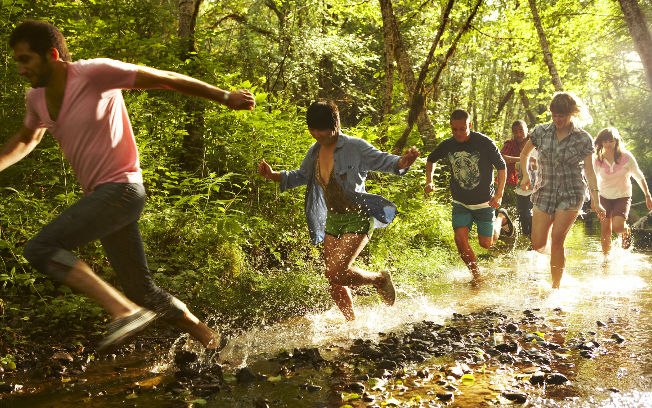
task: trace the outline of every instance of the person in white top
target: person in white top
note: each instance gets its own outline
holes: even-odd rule
[[[256,101],[249,91],[229,92],[185,75],[103,58],[72,62],[63,35],[54,25],[39,21],[26,21],[16,27],[9,40],[19,73],[29,81],[32,87],[26,95],[27,110],[22,128],[0,148],[0,171],[23,159],[39,144],[47,130],[56,138],[78,177],[85,195],[48,224],[26,244],[23,255],[36,269],[96,301],[110,314],[113,320],[99,348],[106,348],[122,342],[142,329],[158,316],[190,334],[208,349],[218,349],[223,343],[221,336],[193,315],[183,303],[155,284],[150,274],[137,221],[145,204],[145,192],[134,135],[121,91],[125,89],[166,89],[218,102],[232,109],[253,109]],[[100,241],[125,293],[121,293],[94,273],[89,265],[74,255],[72,250],[95,240]]]
[[[634,177],[644,194],[647,208],[652,211],[652,199],[645,178],[632,154],[621,146],[621,138],[617,129],[610,127],[601,130],[596,137],[595,142],[596,152],[594,156],[594,166],[598,180],[599,196],[600,204],[606,209],[606,216],[601,221],[601,242],[603,253],[607,256],[611,249],[611,243],[612,233],[621,234],[622,247],[626,249],[631,245],[631,234],[630,229],[626,222],[631,205],[632,187],[631,178]]]

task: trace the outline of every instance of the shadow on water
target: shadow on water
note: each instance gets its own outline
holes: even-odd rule
[[[134,353],[128,358],[92,362],[84,374],[56,382],[23,382],[23,389],[0,399],[1,407],[63,407],[73,404],[97,407],[137,406],[142,407],[295,407],[442,406],[477,407],[525,402],[529,406],[554,407],[652,407],[652,301],[650,255],[616,248],[606,263],[594,232],[577,223],[567,241],[567,268],[560,290],[550,290],[549,257],[530,251],[513,250],[483,261],[484,283],[470,286],[468,270],[460,267],[450,271],[440,279],[421,282],[418,288],[399,287],[398,303],[390,309],[373,303],[359,307],[357,321],[347,324],[337,310],[300,317],[267,327],[253,328],[232,339],[220,357],[219,366],[183,336],[168,353]],[[370,351],[387,350],[390,344],[403,348],[393,360]],[[178,350],[197,358],[185,374]],[[440,353],[433,348],[405,356],[419,344],[441,344]],[[513,353],[496,351],[500,346],[516,348]],[[555,374],[569,380],[555,384]]]

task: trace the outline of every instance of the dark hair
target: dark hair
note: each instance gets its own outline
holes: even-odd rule
[[[523,120],[517,120],[512,123],[511,128],[513,130],[517,127],[522,127],[527,130],[527,125],[525,121]]]
[[[27,20],[16,27],[10,36],[9,43],[10,47],[14,48],[18,42],[27,42],[32,50],[44,58],[53,47],[58,50],[60,58],[64,61],[72,61],[66,43],[65,39],[59,30],[53,25],[47,22],[32,20]]]
[[[334,102],[327,100],[320,100],[312,103],[307,110],[306,117],[308,128],[313,129],[326,130],[324,129],[335,130],[340,128],[339,110]]]
[[[466,111],[462,109],[456,109],[451,113],[450,117],[450,121],[457,120],[467,120],[467,122],[470,118],[470,114]]]
[[[617,129],[612,127],[607,127],[609,128],[602,129],[598,134],[595,139],[594,144],[596,148],[596,154],[597,158],[601,163],[604,159],[604,151],[603,142],[613,139],[615,143],[614,150],[614,163],[618,163],[620,158],[622,154],[620,143],[621,138]]]

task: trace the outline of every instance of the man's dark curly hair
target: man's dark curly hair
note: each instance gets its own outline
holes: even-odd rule
[[[18,42],[27,42],[32,50],[44,58],[53,47],[58,50],[60,58],[64,61],[71,61],[71,57],[67,47],[65,39],[59,30],[53,25],[47,22],[32,20],[27,20],[16,27],[12,33],[9,40],[9,45],[13,48]]]

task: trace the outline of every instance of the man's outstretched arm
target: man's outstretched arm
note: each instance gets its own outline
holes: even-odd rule
[[[19,131],[6,142],[0,151],[0,171],[1,171],[21,160],[31,152],[42,139],[45,132],[44,128],[32,130],[23,126]]]
[[[255,98],[249,91],[245,90],[230,92],[183,74],[169,71],[164,71],[149,67],[139,67],[134,84],[134,88],[139,89],[167,89],[182,93],[187,95],[200,97],[217,102],[221,103],[230,108],[236,110],[252,110],[255,106]]]

